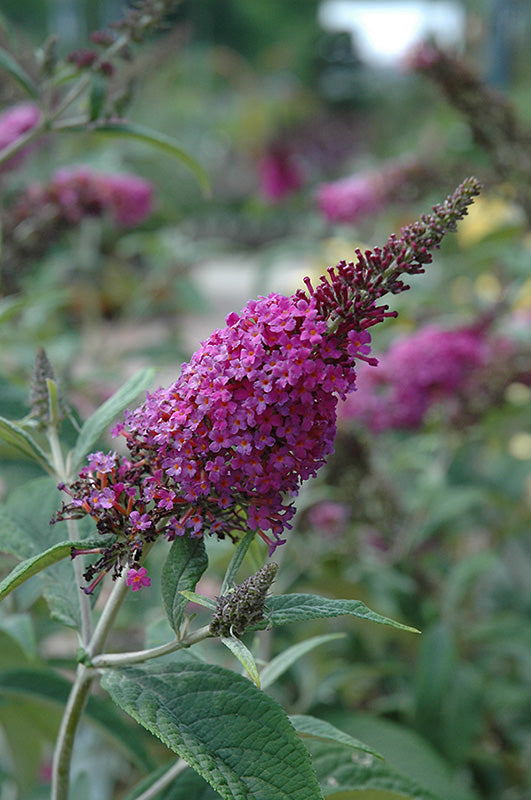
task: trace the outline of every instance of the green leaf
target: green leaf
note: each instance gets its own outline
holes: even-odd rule
[[[453,770],[448,763],[426,740],[404,725],[369,714],[355,713],[348,710],[334,714],[334,723],[352,735],[369,745],[382,754],[389,769],[409,778],[442,800],[478,800],[477,795],[469,788],[466,775]]]
[[[4,12],[0,10],[0,27],[5,34],[9,42],[13,46],[13,50],[16,46],[16,42],[15,33],[13,27],[11,23],[6,16]]]
[[[359,740],[340,730],[329,723],[309,715],[290,715],[290,720],[301,737],[314,739],[336,743],[355,750],[360,750],[378,758],[383,759],[383,757],[370,747]]]
[[[92,75],[89,99],[89,117],[91,122],[93,122],[101,117],[103,112],[107,95],[107,80],[101,75],[96,73]]]
[[[42,581],[42,594],[48,605],[52,618],[69,627],[79,630],[81,625],[81,617],[79,603],[74,600],[77,596],[78,588],[72,563],[64,560],[51,565],[46,571],[38,575],[36,579]],[[91,596],[91,603],[95,602],[98,590]]]
[[[129,121],[122,121],[118,122],[97,122],[88,130],[108,136],[117,136],[131,138],[151,145],[180,161],[193,172],[206,196],[210,195],[210,184],[207,174],[200,164],[184,150],[180,146],[175,139],[167,135]],[[62,128],[73,132],[86,132],[86,127],[74,125]]]
[[[340,746],[336,743],[324,742],[309,742],[308,746],[313,758],[313,763],[325,797],[333,797],[353,792],[353,799],[358,797],[358,792],[382,792],[384,798],[406,798],[410,800],[441,800],[441,798],[422,786],[412,779],[391,768],[387,764],[367,753],[353,753],[351,747]]]
[[[72,546],[75,544],[70,541],[66,541],[57,544],[37,555],[29,558],[18,564],[0,583],[0,601],[18,586],[34,575],[46,568],[70,555]],[[75,543],[78,547],[81,543]]]
[[[37,645],[32,615],[28,613],[11,613],[5,616],[0,616],[0,630],[8,634],[21,648],[26,658],[33,659],[37,656]]]
[[[353,736],[368,744],[383,756],[385,764],[391,773],[398,773],[405,776],[432,794],[445,800],[478,800],[477,796],[468,788],[466,776],[453,771],[448,764],[428,743],[412,730],[395,722],[369,714],[353,713],[349,709],[334,713],[333,720],[335,724]],[[313,748],[310,741],[308,747]]]
[[[199,662],[184,654],[173,664],[125,667],[118,671],[108,671],[101,682],[116,703],[192,766],[226,800],[320,800],[320,794],[308,754],[282,708],[247,679],[221,667]]]
[[[410,632],[419,633],[416,629],[398,622],[372,611],[362,601],[327,598],[315,595],[294,593],[287,595],[279,595],[268,598],[267,603],[270,612],[264,621],[253,627],[264,628],[271,624],[275,626],[312,619],[328,618],[346,615],[350,615]]]
[[[37,99],[39,95],[37,87],[29,75],[8,51],[1,47],[0,48],[0,67],[6,70],[24,89],[32,98]]]
[[[24,299],[19,294],[14,296],[9,296],[0,298],[0,325],[8,321],[18,313],[24,307],[25,303]],[[1,279],[1,273],[0,275],[0,281]]]
[[[22,520],[8,510],[7,503],[0,503],[0,551],[13,555],[20,559],[27,558],[32,555],[36,554],[37,550],[27,533]]]
[[[43,668],[0,669],[0,690],[6,695],[22,696],[52,702],[63,709],[71,690],[71,683],[59,674]],[[99,726],[108,735],[142,768],[148,770],[153,769],[153,762],[146,749],[146,737],[141,731],[124,720],[109,703],[96,696],[89,696],[85,712],[88,719]]]
[[[441,614],[442,618],[449,618],[452,614],[456,614],[466,595],[480,575],[496,566],[498,556],[494,552],[481,551],[459,561],[454,565],[444,584],[441,588],[443,592]]]
[[[162,571],[162,596],[165,610],[169,621],[176,633],[181,625],[188,600],[181,592],[185,590],[193,590],[209,564],[203,537],[194,538],[187,536],[175,538]]]
[[[239,542],[235,550],[224,577],[220,593],[220,595],[224,595],[234,587],[235,580],[240,567],[250,546],[254,539],[255,535],[255,531],[249,531]]]
[[[435,737],[437,744],[442,744],[438,740],[442,737],[441,724],[441,712],[447,700],[447,696],[453,684],[458,663],[458,656],[455,632],[451,626],[441,622],[434,625],[424,634],[421,644],[418,659],[415,686],[415,719],[417,729],[429,737],[431,735]]]
[[[254,657],[248,648],[243,643],[241,640],[235,637],[225,637],[221,636],[220,639],[223,644],[231,651],[240,662],[255,685],[259,688],[261,687],[260,678]]]
[[[216,610],[217,605],[215,601],[203,595],[193,592],[194,591],[181,590],[181,594],[186,598],[187,602],[193,602],[203,606],[211,610]]]
[[[51,469],[49,459],[45,452],[38,446],[29,433],[16,423],[0,417],[0,438],[9,445],[21,453],[40,464],[48,473]]]
[[[13,768],[14,776],[18,785],[17,797],[28,797],[32,796],[39,769],[43,759],[43,723],[49,723],[51,715],[43,708],[18,698],[11,699],[3,698],[0,707],[0,728]],[[53,741],[53,732],[46,731],[49,735],[49,742]]]
[[[41,555],[44,550],[65,542],[68,536],[65,521],[50,526],[50,519],[60,505],[60,496],[53,478],[44,477],[29,481],[12,492],[5,503],[0,503],[0,549],[12,554],[21,559],[26,559]],[[78,591],[71,561],[62,560],[51,564],[47,569],[36,576],[35,580],[41,582],[44,595],[53,616],[64,624],[78,629],[80,622],[79,605],[73,601]],[[83,519],[74,521],[77,530],[76,539],[85,545],[96,536],[95,524],[88,516]],[[98,544],[104,544],[106,539],[97,537]]]
[[[105,430],[128,405],[142,392],[148,388],[153,379],[154,370],[149,367],[140,371],[130,379],[89,417],[83,425],[77,442],[73,451],[70,455],[70,461],[69,468],[72,473],[76,473],[81,465],[84,458],[94,445]]]
[[[343,633],[331,634],[316,636],[298,643],[289,647],[271,660],[261,672],[261,683],[263,690],[269,686],[294,663],[305,654],[316,647],[335,639],[344,637]]]

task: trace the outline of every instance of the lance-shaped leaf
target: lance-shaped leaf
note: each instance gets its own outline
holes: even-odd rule
[[[250,530],[239,542],[235,550],[225,574],[220,592],[221,596],[225,594],[233,588],[235,582],[236,576],[248,550],[255,536],[255,532]]]
[[[335,617],[345,615],[350,615],[414,633],[420,632],[416,629],[381,615],[373,611],[359,600],[332,599],[310,594],[293,593],[295,594],[271,596],[267,601],[267,607],[270,612],[262,622],[253,627],[258,628],[264,628],[271,624],[275,626],[312,619]]]
[[[77,472],[84,458],[94,445],[105,430],[128,405],[143,391],[147,389],[153,380],[154,370],[147,368],[140,371],[132,377],[88,418],[83,425],[74,449],[70,457],[70,469],[73,473]]]
[[[178,631],[182,622],[188,599],[180,592],[193,590],[209,564],[203,538],[194,538],[187,536],[175,538],[162,571],[162,596],[165,609],[169,622],[174,630]]]
[[[383,757],[367,745],[327,722],[309,715],[290,715],[290,720],[301,737],[339,744],[346,747],[364,752],[376,757],[382,759]]]
[[[3,696],[10,695],[48,701],[57,704],[59,708],[64,708],[69,696],[72,686],[66,678],[46,668],[17,667],[17,669],[8,669],[0,670],[0,690]],[[85,713],[88,719],[99,726],[120,745],[130,758],[142,768],[147,770],[152,769],[153,763],[146,746],[147,735],[140,729],[128,723],[113,706],[96,696],[91,696],[88,700]]]
[[[7,444],[25,456],[39,463],[42,468],[49,472],[51,469],[48,456],[46,454],[34,440],[30,434],[20,425],[4,418],[0,416],[0,438]]]
[[[107,96],[107,82],[100,74],[94,73],[91,78],[91,84],[89,98],[89,116],[91,123],[102,116]]]
[[[38,91],[37,87],[29,75],[9,52],[0,46],[0,67],[6,70],[33,99],[38,99]]]
[[[210,186],[207,174],[200,164],[181,147],[176,140],[167,135],[129,121],[121,121],[117,122],[96,122],[89,128],[91,132],[104,135],[131,138],[153,146],[171,156],[177,159],[193,172],[204,193],[208,196],[210,192]],[[62,124],[60,129],[75,132],[85,133],[87,129],[83,126]]]
[[[50,566],[71,555],[72,547],[85,548],[91,545],[85,541],[83,542],[73,542],[69,540],[54,545],[43,552],[26,559],[15,566],[11,572],[0,582],[0,601],[21,584],[33,576]],[[100,539],[92,545],[95,546],[101,546],[102,540]]]
[[[251,679],[259,689],[261,687],[260,678],[254,657],[250,650],[245,646],[241,640],[234,636],[228,637],[221,636],[220,640],[233,654],[240,662]]]
[[[181,591],[182,596],[186,598],[187,602],[192,602],[214,611],[217,607],[217,603],[213,599],[197,593],[192,591],[182,590]]]
[[[321,800],[321,796],[308,754],[282,708],[247,679],[221,667],[200,662],[185,653],[175,663],[163,665],[145,665],[141,667],[125,667],[118,671],[109,671],[103,676],[102,684],[116,703],[193,767],[225,800]]]
[[[336,639],[344,637],[344,633],[337,633],[335,634],[329,634],[312,637],[289,647],[274,658],[263,668],[261,675],[261,684],[262,688],[268,687],[301,657],[316,647]]]

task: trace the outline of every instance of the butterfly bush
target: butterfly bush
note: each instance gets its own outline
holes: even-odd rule
[[[29,102],[19,104],[9,108],[0,115],[0,152],[6,148],[38,124],[41,114],[39,107],[33,103]],[[27,153],[29,148],[27,148],[5,162],[0,169],[4,171],[18,166]]]
[[[136,569],[145,545],[164,535],[170,541],[179,536],[198,537],[208,533],[235,540],[246,531],[257,531],[272,552],[281,544],[295,512],[293,501],[303,481],[315,475],[333,449],[338,398],[344,398],[355,388],[357,363],[377,364],[370,354],[370,328],[396,313],[380,302],[383,295],[400,293],[409,287],[399,276],[421,273],[447,231],[453,230],[480,188],[476,180],[468,179],[441,205],[412,225],[402,229],[400,237],[392,236],[383,247],[356,253],[356,260],[331,267],[315,288],[306,277],[305,288],[288,297],[274,293],[251,301],[239,312],[228,315],[225,327],[214,332],[182,368],[179,378],[171,387],[158,389],[116,426],[113,434],[125,437],[129,451],[127,459],[113,453],[94,453],[74,484],[62,487],[71,497],[54,519],[92,515],[100,533],[110,535],[96,563],[85,572],[89,593],[109,568],[117,575],[125,566]]]
[[[518,374],[515,345],[507,338],[490,334],[485,323],[472,327],[449,330],[436,325],[428,325],[396,342],[379,359],[379,370],[360,369],[357,392],[349,397],[338,412],[342,420],[357,420],[374,432],[396,429],[416,429],[421,426],[434,406],[444,406],[449,417],[455,421],[500,399],[497,395],[513,380],[526,377]]]

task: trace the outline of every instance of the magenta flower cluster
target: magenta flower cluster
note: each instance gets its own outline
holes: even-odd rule
[[[144,405],[128,415],[118,430],[126,435],[136,458],[148,459],[153,471],[143,484],[143,500],[173,511],[184,503],[184,512],[171,518],[167,531],[171,537],[187,533],[194,535],[207,531],[223,534],[236,530],[257,530],[273,551],[294,512],[292,503],[284,499],[296,494],[302,481],[315,474],[333,448],[337,397],[343,397],[355,387],[355,357],[364,357],[369,348],[370,334],[352,329],[342,338],[327,335],[327,323],[319,318],[314,303],[306,298],[274,295],[249,302],[240,314],[230,314],[225,329],[216,331],[184,367],[177,383],[150,396]]]
[[[430,324],[393,343],[386,353],[380,356],[378,370],[373,371],[361,368],[359,372],[358,391],[344,402],[339,411],[342,420],[356,419],[375,433],[391,429],[415,429],[420,427],[433,407],[442,403],[455,413],[460,403],[461,395],[474,385],[476,377],[491,363],[493,358],[506,358],[511,355],[513,348],[508,340],[497,337],[487,337],[483,326],[449,330]]]
[[[48,184],[35,183],[29,186],[17,207],[26,217],[48,206],[55,216],[71,224],[77,224],[86,216],[99,216],[105,213],[109,213],[117,224],[128,227],[141,223],[149,216],[152,210],[153,188],[149,182],[133,174],[114,174],[95,170],[87,166],[73,166],[59,169],[52,177]]]
[[[399,293],[408,287],[398,276],[420,273],[447,231],[453,229],[480,188],[472,178],[431,215],[402,230],[400,238],[392,236],[383,247],[357,254],[356,262],[339,262],[314,289],[307,278],[305,289],[290,297],[275,294],[250,301],[241,312],[228,315],[225,328],[215,331],[184,366],[176,383],[149,395],[144,403],[115,427],[114,434],[126,437],[130,458],[94,453],[78,481],[63,489],[72,497],[55,519],[91,514],[101,534],[114,534],[113,542],[101,548],[101,559],[84,573],[88,581],[97,575],[88,592],[112,566],[117,575],[126,564],[136,568],[144,544],[162,535],[171,541],[177,536],[201,536],[207,532],[236,539],[247,530],[256,531],[268,545],[270,554],[282,541],[294,513],[293,500],[304,480],[316,474],[334,448],[337,401],[355,388],[357,362],[377,363],[370,355],[370,327],[395,314],[377,302],[387,293]]]
[[[33,103],[29,102],[19,104],[8,109],[0,115],[0,156],[2,151],[17,140],[25,133],[33,128],[38,124],[41,114],[38,106]],[[17,166],[28,149],[18,153],[3,164],[0,168],[3,170]]]

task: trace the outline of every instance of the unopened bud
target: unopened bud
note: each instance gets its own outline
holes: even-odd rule
[[[52,366],[43,347],[37,349],[34,365],[30,388],[30,415],[42,426],[50,424],[50,393],[48,381],[52,381],[57,385],[57,381]],[[60,396],[59,395],[57,404],[60,417],[64,416],[64,407]]]
[[[217,607],[210,625],[210,633],[215,636],[241,636],[247,628],[263,620],[267,593],[278,571],[278,564],[271,562],[263,567],[256,573],[236,587],[229,593],[218,598]]]

